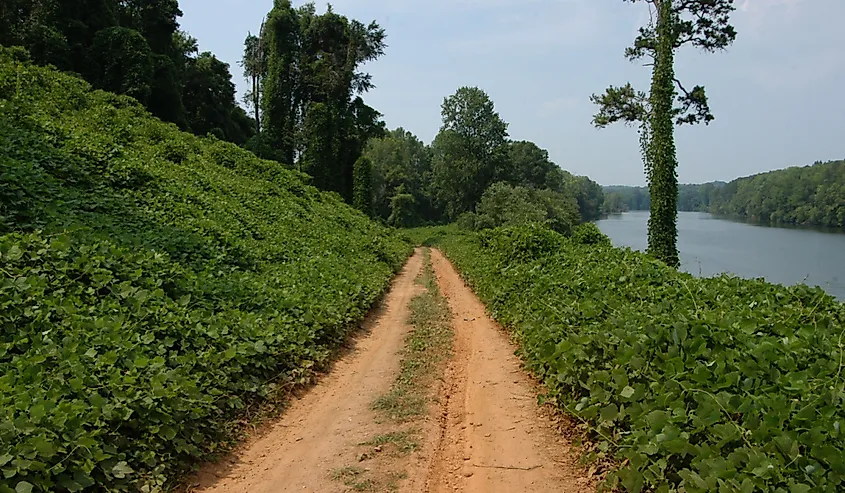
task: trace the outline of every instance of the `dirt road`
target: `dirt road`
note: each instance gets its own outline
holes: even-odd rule
[[[230,459],[201,471],[194,491],[206,493],[230,493],[323,492],[346,491],[346,487],[331,479],[332,471],[354,461],[356,445],[369,439],[377,426],[371,406],[375,397],[387,391],[392,383],[399,366],[397,354],[401,349],[407,332],[408,304],[421,287],[414,282],[422,266],[422,254],[417,251],[394,281],[390,291],[379,307],[363,324],[364,333],[353,342],[355,348],[336,364],[330,373],[303,397],[293,403],[280,420],[263,436],[244,447]]]
[[[401,458],[403,474],[390,487],[357,485],[354,489],[365,491],[450,492],[583,492],[594,491],[564,439],[556,434],[536,404],[535,385],[521,370],[509,339],[485,313],[484,307],[441,254],[432,249],[431,258],[442,294],[446,297],[453,314],[454,354],[436,391],[428,418],[420,427],[423,437],[418,451]],[[387,425],[372,410],[372,402],[391,387],[399,368],[399,354],[408,331],[408,302],[423,288],[413,282],[422,267],[423,257],[419,249],[396,279],[381,307],[365,323],[365,332],[355,340],[354,350],[338,362],[328,376],[293,404],[270,430],[229,458],[200,472],[194,491],[206,493],[337,492],[353,490],[349,485],[337,480],[337,471],[352,470],[350,463],[369,468],[383,467],[383,461],[362,462],[360,444],[385,430]]]
[[[450,491],[475,492],[593,492],[566,440],[554,432],[550,422],[540,411],[536,402],[535,384],[521,369],[513,347],[506,335],[486,314],[484,305],[464,283],[452,266],[438,251],[432,251],[432,258],[439,285],[453,312],[453,325],[456,336],[455,354],[446,374],[448,398],[444,400],[441,425],[441,443],[431,467],[427,491],[437,493]]]

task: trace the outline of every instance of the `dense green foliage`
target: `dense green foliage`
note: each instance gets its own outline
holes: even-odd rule
[[[384,137],[371,140],[363,154],[373,162],[373,200],[376,216],[388,221],[391,225],[414,226],[427,222],[438,220],[442,214],[435,206],[433,189],[431,182],[431,150],[413,134],[400,127],[387,133]]]
[[[678,267],[680,262],[677,246],[677,201],[678,197],[677,162],[673,123],[673,106],[675,97],[674,56],[674,46],[673,37],[674,23],[671,0],[660,0],[657,10],[656,47],[654,51],[654,65],[649,100],[650,110],[648,118],[648,139],[646,153],[646,175],[651,193],[651,211],[648,223],[648,252],[655,257],[662,260],[672,267]]]
[[[372,215],[372,165],[369,159],[362,156],[356,162],[354,166],[354,179],[353,206],[359,210],[370,216]]]
[[[455,94],[445,98],[441,108],[442,124],[440,131],[432,143],[432,177],[437,201],[442,204],[446,218],[453,220],[463,213],[473,210],[486,189],[503,174],[506,166],[508,126],[495,110],[493,102],[485,92],[476,87],[460,87]]]
[[[736,9],[733,0],[625,0],[631,2],[648,1],[650,10],[649,23],[640,29],[633,45],[626,50],[625,55],[631,62],[647,58],[652,69],[652,85],[648,95],[634,89],[630,83],[617,87],[611,86],[601,95],[592,95],[591,100],[600,107],[592,122],[600,128],[613,123],[638,124],[640,128],[640,143],[647,181],[649,185],[651,211],[648,230],[648,252],[672,266],[677,267],[679,263],[677,247],[677,203],[678,199],[677,166],[673,122],[679,125],[702,123],[708,124],[713,118],[703,86],[695,86],[689,91],[674,76],[674,58],[676,50],[686,44],[710,52],[726,48],[735,40],[736,32],[729,22],[730,14]],[[675,85],[681,92],[680,96],[676,93]]]
[[[85,0],[73,1],[51,0],[9,0],[0,5],[0,46],[22,46],[29,50],[34,61],[39,64],[51,64],[62,70],[78,73],[96,87],[135,98],[156,116],[179,125],[183,129],[202,135],[210,132],[222,139],[243,145],[254,131],[254,123],[235,102],[235,92],[228,66],[208,52],[200,54],[195,40],[179,30],[178,18],[182,15],[177,0]]]
[[[713,182],[696,185],[679,185],[678,210],[707,212],[745,219],[763,223],[845,228],[845,160],[825,162],[817,162],[810,166],[787,168],[739,178],[730,182]],[[605,213],[622,212],[629,210],[648,210],[648,191],[645,187],[605,186]]]
[[[845,160],[822,163],[818,162],[811,166],[789,168],[737,179],[717,190],[710,196],[709,211],[714,213],[740,217],[755,221],[789,224],[821,226],[845,229]]]
[[[260,80],[261,127],[270,148],[276,150],[283,163],[295,163],[314,178],[313,184],[321,189],[338,192],[347,202],[352,202],[354,165],[369,139],[382,136],[385,128],[380,113],[365,104],[359,96],[373,87],[370,75],[358,71],[361,65],[383,55],[385,47],[385,31],[374,22],[367,25],[335,13],[330,6],[325,14],[317,14],[313,2],[295,9],[289,0],[275,0],[260,39],[246,38],[244,63],[249,76]],[[262,50],[257,52],[256,43],[260,43]]]
[[[376,215],[394,225],[415,226],[427,223],[444,223],[461,218],[461,224],[474,229],[482,229],[493,225],[510,224],[519,216],[528,221],[552,219],[561,231],[567,231],[572,224],[598,218],[602,210],[603,194],[601,186],[584,176],[575,176],[563,170],[550,160],[547,151],[528,141],[511,141],[507,139],[507,125],[496,112],[493,103],[483,91],[474,87],[463,87],[445,100],[442,107],[443,127],[429,148],[412,134],[400,128],[369,142],[364,154],[373,162],[373,190]],[[497,183],[499,187],[494,195],[513,194],[519,200],[512,206],[521,210],[507,211],[496,205],[500,211],[489,214],[491,202],[500,202],[503,207],[507,200],[487,200],[488,211],[480,211],[485,196]],[[575,201],[575,215],[570,206]]]
[[[409,253],[409,246],[332,195],[307,185],[308,177],[212,137],[196,137],[151,117],[134,99],[91,89],[83,80],[13,60],[23,53],[0,50],[0,391],[0,492],[76,491],[95,485],[98,491],[154,491],[177,476],[182,467],[217,450],[228,438],[229,423],[252,401],[308,377],[371,306]]]
[[[726,276],[699,280],[631,249],[615,249],[588,232],[573,235],[589,241],[571,240],[538,226],[499,229],[477,234],[459,234],[456,230],[422,231],[418,239],[432,235],[488,307],[493,316],[516,334],[526,366],[543,380],[551,400],[589,426],[598,445],[596,454],[617,459],[618,468],[607,479],[628,491],[743,492],[837,492],[845,488],[845,437],[842,430],[845,401],[842,336],[845,332],[845,307],[819,289],[801,285],[789,288]]]
[[[579,225],[580,217],[575,198],[548,189],[538,190],[517,186],[513,186],[503,182],[496,182],[485,190],[475,212],[468,212],[459,217],[457,224],[467,229],[478,230],[531,223],[542,223],[563,234],[569,234],[574,226]]]

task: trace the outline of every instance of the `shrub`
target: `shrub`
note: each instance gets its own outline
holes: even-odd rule
[[[457,219],[459,224],[466,229],[475,231],[503,226],[515,226],[533,223],[541,223],[562,234],[569,234],[573,226],[580,221],[576,200],[563,194],[549,190],[535,190],[519,186],[513,186],[503,182],[493,184],[486,189],[478,205],[475,213],[466,213]]]
[[[575,227],[572,237],[573,241],[580,244],[587,245],[592,245],[611,246],[611,239],[606,235],[593,223],[585,223]]]

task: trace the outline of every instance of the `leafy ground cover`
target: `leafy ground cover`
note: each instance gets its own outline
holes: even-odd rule
[[[843,386],[845,308],[818,288],[777,286],[758,280],[745,280],[727,276],[700,279],[681,273],[639,252],[614,248],[589,226],[568,238],[541,227],[528,226],[466,234],[454,229],[431,229],[413,232],[414,238],[422,241],[427,237],[447,254],[498,321],[515,332],[526,364],[546,385],[550,399],[588,426],[602,456],[616,459],[619,468],[608,475],[608,485],[629,491],[742,492],[833,492],[845,489],[845,410]]]
[[[408,243],[344,204],[336,194],[322,193],[307,184],[308,177],[212,137],[199,138],[153,118],[133,99],[91,89],[83,80],[29,64],[23,52],[1,49],[0,58],[0,406],[0,492],[60,491],[156,491],[165,487],[188,463],[216,452],[245,406],[280,387],[301,382],[322,363],[385,289],[412,249]]]

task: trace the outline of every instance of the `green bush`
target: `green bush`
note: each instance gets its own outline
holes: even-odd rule
[[[496,318],[516,334],[526,365],[544,382],[551,400],[591,427],[598,457],[615,458],[618,468],[607,477],[610,485],[629,491],[738,492],[833,492],[845,490],[845,388],[844,361],[845,308],[819,288],[777,286],[765,282],[724,276],[700,280],[635,251],[588,245],[553,237],[542,229],[519,228],[460,235],[440,231],[438,243]]]
[[[382,293],[411,250],[409,244],[342,202],[306,184],[308,177],[211,137],[199,138],[153,118],[132,98],[91,90],[85,81],[28,64],[0,49],[0,457],[0,492],[45,491],[157,491],[168,486],[187,466],[220,450],[231,438],[232,424],[249,404],[278,389],[306,381]]]
[[[572,236],[573,241],[580,244],[587,245],[592,245],[611,246],[611,239],[601,231],[595,223],[585,223],[577,226],[574,230]]]
[[[492,184],[484,192],[475,213],[463,213],[456,221],[461,228],[478,231],[503,226],[515,226],[533,223],[542,223],[560,233],[569,234],[573,226],[580,221],[577,202],[574,198],[551,190],[535,190],[502,182]]]

